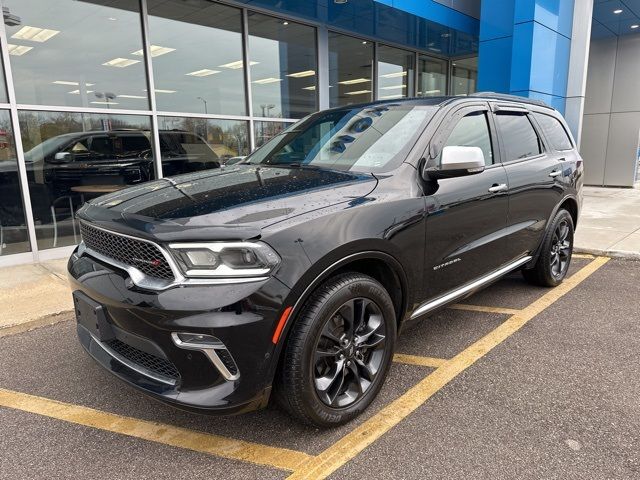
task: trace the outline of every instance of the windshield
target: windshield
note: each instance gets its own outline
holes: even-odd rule
[[[246,159],[244,163],[268,165],[295,165],[320,167],[348,171],[371,172],[382,172],[392,170],[402,163],[438,107],[397,103],[327,111],[309,116],[276,136]]]

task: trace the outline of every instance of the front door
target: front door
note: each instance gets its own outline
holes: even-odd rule
[[[445,138],[439,146],[476,146],[483,150],[486,168],[481,174],[438,180],[426,197],[427,206],[425,268],[425,295],[427,299],[432,299],[476,279],[506,263],[504,232],[508,214],[508,186],[507,175],[496,154],[496,142],[490,126],[488,107],[466,107],[454,114],[452,119],[442,132],[436,135],[434,139]]]

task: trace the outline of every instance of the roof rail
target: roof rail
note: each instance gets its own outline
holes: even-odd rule
[[[476,92],[468,95],[474,97],[481,97],[493,99],[497,100],[501,100],[517,102],[535,105],[548,108],[553,110],[553,108],[543,101],[535,99],[513,95],[506,94],[493,92],[489,91],[483,92]]]

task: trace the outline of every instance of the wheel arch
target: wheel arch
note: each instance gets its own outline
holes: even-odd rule
[[[529,268],[534,266],[540,254],[543,243],[547,232],[551,225],[553,220],[560,209],[564,209],[568,211],[572,218],[575,230],[579,216],[579,204],[576,198],[571,195],[567,195],[556,205],[548,219],[545,228],[545,233],[542,237],[541,243],[537,248],[533,256],[531,261],[526,264],[525,268]]]
[[[279,366],[283,351],[294,324],[305,303],[316,289],[324,282],[337,274],[348,272],[356,272],[370,276],[380,282],[385,288],[391,297],[396,309],[396,319],[398,330],[407,311],[408,299],[410,286],[402,264],[392,255],[386,252],[375,250],[368,250],[347,255],[320,269],[319,273],[311,273],[312,277],[305,275],[300,279],[291,291],[289,298],[296,298],[279,339],[275,347],[272,376]],[[326,265],[327,262],[318,261],[317,265]],[[328,254],[325,258],[332,256]]]

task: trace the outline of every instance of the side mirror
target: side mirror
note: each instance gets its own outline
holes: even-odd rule
[[[52,160],[50,160],[50,163],[62,164],[63,163],[69,163],[73,161],[74,157],[72,153],[68,152],[57,152],[54,156]]]
[[[485,161],[483,151],[478,147],[452,146],[445,146],[442,151],[440,166],[429,168],[424,170],[423,178],[427,179],[440,179],[457,177],[476,174],[483,172],[485,168]]]

